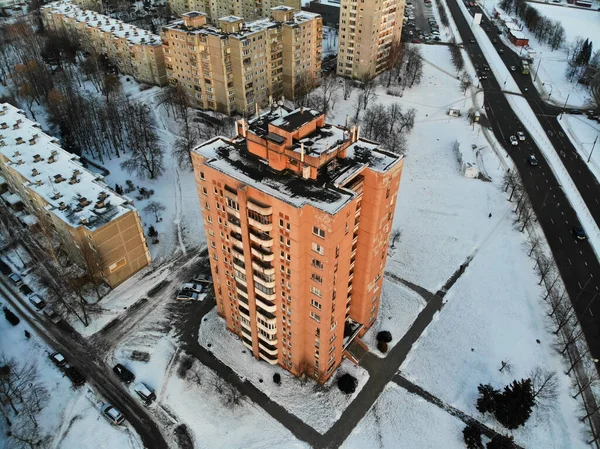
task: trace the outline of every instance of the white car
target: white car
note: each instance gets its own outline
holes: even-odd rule
[[[180,286],[180,291],[187,291],[191,292],[202,293],[203,289],[202,285],[197,283],[187,282],[189,283],[185,283]]]
[[[199,294],[195,292],[183,290],[179,291],[176,297],[177,300],[198,300],[199,296]]]
[[[517,136],[520,141],[524,141],[526,140],[525,135],[522,131],[518,131],[520,132],[517,132]]]
[[[518,141],[516,137],[514,136],[510,136],[510,141],[513,146],[517,146],[518,145]]]
[[[14,285],[19,286],[24,283],[23,282],[22,279],[17,273],[13,273],[8,276],[11,281]]]
[[[101,412],[103,416],[109,420],[112,424],[119,425],[123,423],[125,419],[121,412],[113,406],[109,404],[104,404],[101,408]]]

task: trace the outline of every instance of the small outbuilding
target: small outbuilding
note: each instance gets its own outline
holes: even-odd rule
[[[529,42],[528,39],[523,32],[515,30],[510,30],[508,34],[508,37],[511,42],[516,46],[518,46],[522,47],[527,46]]]

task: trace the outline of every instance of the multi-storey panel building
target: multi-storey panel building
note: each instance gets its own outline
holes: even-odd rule
[[[305,12],[296,13],[289,7],[281,6],[272,9],[272,18],[248,22],[237,16],[220,17],[217,28],[207,25],[207,14],[195,11],[183,14],[182,20],[163,27],[162,36],[169,81],[183,86],[199,107],[229,114],[236,112],[245,115],[251,115],[283,95],[293,99],[296,80],[302,76],[315,79],[320,72],[321,64],[322,28],[321,16]]]
[[[373,324],[378,312],[389,236],[392,224],[403,163],[402,157],[379,148],[377,143],[360,138],[358,127],[345,128],[326,124],[324,115],[314,110],[300,109],[292,111],[277,107],[248,121],[242,120],[237,123],[237,136],[233,138],[216,137],[197,147],[192,155],[215,285],[218,312],[226,321],[228,329],[238,335],[255,357],[271,364],[278,364],[296,375],[307,374],[324,383],[341,362],[347,348]]]
[[[167,80],[162,43],[160,37],[147,31],[101,14],[88,10],[84,10],[66,0],[61,0],[41,7],[43,23],[50,29],[59,30],[66,30],[71,33],[75,33],[85,49],[107,55],[123,74],[132,75],[137,81],[157,85],[165,85]]]
[[[271,8],[279,6],[285,6],[290,7],[297,11],[301,11],[301,4],[300,0],[243,0],[239,1],[223,0],[171,0],[170,5],[173,12],[180,15],[190,11],[195,11],[204,12],[207,16],[208,22],[217,24],[219,18],[232,15],[243,17],[248,20],[254,20],[262,18],[267,18],[271,16]]]
[[[341,6],[339,28],[339,42],[337,74],[341,76],[356,78],[373,77],[383,72],[387,67],[390,54],[395,44],[400,42],[405,6],[405,0],[341,0]]]
[[[89,249],[93,262],[90,266],[98,268],[96,275],[101,276],[113,288],[150,263],[151,259],[138,213],[130,199],[114,192],[105,184],[100,176],[83,168],[78,157],[60,148],[57,140],[43,133],[38,124],[26,118],[22,111],[8,104],[0,104],[0,186],[4,191],[2,197],[16,213],[20,214],[23,222],[30,223],[50,221],[60,237],[65,241],[65,246],[75,257],[86,258],[83,252]]]

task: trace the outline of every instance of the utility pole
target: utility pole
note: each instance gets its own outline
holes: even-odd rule
[[[598,134],[595,139],[589,156],[587,162],[588,163],[590,162],[594,149],[595,146],[598,139]]]
[[[565,101],[561,115],[559,116],[559,120],[561,120],[563,115],[564,115],[567,104],[570,95],[570,91]]]
[[[538,66],[535,73],[533,81],[535,82],[536,81],[538,72],[541,65],[542,60],[540,58],[539,64],[538,62]]]

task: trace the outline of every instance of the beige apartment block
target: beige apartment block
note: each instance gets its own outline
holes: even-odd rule
[[[386,68],[392,45],[400,41],[405,7],[405,0],[341,0],[339,31],[339,41],[337,75],[354,78],[373,77],[383,72]]]
[[[162,43],[160,37],[147,31],[101,14],[88,10],[83,10],[69,1],[62,0],[45,5],[41,9],[43,22],[49,29],[62,30],[75,34],[85,49],[92,50],[107,55],[123,74],[130,75],[140,82],[161,86],[167,84],[167,80]]]
[[[207,25],[207,14],[195,10],[181,15],[183,19],[163,27],[162,36],[168,79],[170,83],[182,85],[200,108],[221,112],[229,115],[235,113],[249,116],[283,96],[293,99],[295,84],[300,77],[318,78],[321,68],[322,23],[321,16],[306,12],[294,12],[292,8],[281,6],[272,9],[272,18],[248,22],[237,16],[220,17],[217,27]]]
[[[179,15],[191,11],[195,11],[204,12],[207,16],[207,22],[217,25],[219,18],[232,15],[242,17],[248,20],[254,20],[262,18],[270,18],[272,7],[283,6],[291,7],[296,11],[301,11],[301,0],[171,0],[170,4],[172,12]]]
[[[324,383],[345,357],[356,361],[365,347],[360,338],[373,323],[378,313],[389,239],[403,165],[403,157],[384,150],[377,143],[361,138],[359,128],[326,124],[324,114],[313,110],[274,108],[252,119],[237,121],[237,134],[234,138],[216,137],[198,146],[192,153],[194,169],[201,205],[219,316],[224,318],[228,329],[240,337],[242,343],[258,359],[273,365],[279,365],[296,375],[306,374]]]
[[[72,255],[83,259],[84,250],[97,268],[96,275],[100,276],[113,288],[150,263],[151,259],[140,218],[131,200],[112,191],[104,182],[101,176],[83,168],[78,157],[62,149],[57,140],[42,132],[40,125],[26,118],[22,111],[9,104],[0,104],[0,187],[3,199],[24,224],[32,226],[50,221]]]

